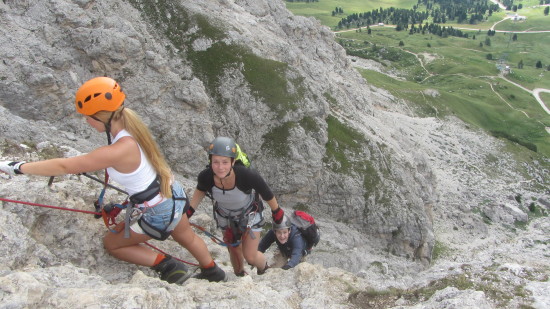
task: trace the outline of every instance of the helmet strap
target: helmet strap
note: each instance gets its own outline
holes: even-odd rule
[[[110,131],[111,131],[111,122],[114,116],[115,112],[112,112],[107,122],[105,123],[104,124],[105,130],[107,137],[108,145],[110,145],[112,144]],[[94,116],[89,116],[92,118],[98,121],[102,122],[101,120]]]
[[[223,179],[224,179],[230,176],[231,174],[231,172],[233,168],[231,168],[227,174]]]
[[[231,168],[229,172],[228,171],[227,175],[222,178],[220,178],[220,182],[222,185],[222,191],[224,195],[225,193],[225,187],[223,183],[223,180],[231,175],[231,172],[233,168]],[[211,165],[210,168],[212,169]]]

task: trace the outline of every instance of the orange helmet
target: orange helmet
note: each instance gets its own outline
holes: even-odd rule
[[[100,111],[116,111],[123,103],[125,99],[125,95],[117,82],[111,78],[107,77],[96,77],[86,82],[80,87],[76,93],[76,97],[75,101],[77,112],[89,116],[93,115]]]

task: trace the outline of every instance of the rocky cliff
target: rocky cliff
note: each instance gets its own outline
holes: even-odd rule
[[[307,209],[320,221],[324,238],[308,261],[292,271],[271,270],[264,276],[232,277],[228,283],[211,284],[192,280],[183,288],[162,283],[147,269],[122,263],[106,255],[100,244],[105,229],[89,215],[4,203],[2,211],[2,299],[5,307],[122,307],[126,308],[171,307],[300,307],[304,308],[365,306],[372,301],[381,307],[402,306],[440,307],[443,301],[486,307],[548,304],[541,291],[548,288],[548,206],[548,170],[529,160],[519,163],[499,141],[466,127],[455,119],[416,118],[408,103],[397,100],[383,90],[372,87],[354,69],[331,32],[313,19],[293,16],[280,1],[245,0],[165,1],[5,1],[1,2],[0,120],[2,132],[2,158],[31,160],[80,154],[105,143],[105,137],[93,132],[74,111],[73,98],[77,87],[92,76],[107,75],[119,80],[127,94],[126,105],[140,113],[153,132],[178,177],[192,192],[196,175],[206,162],[205,145],[217,135],[233,135],[268,181],[284,207]],[[86,178],[75,176],[58,177],[50,188],[46,178],[27,176],[1,180],[0,197],[89,210],[101,186]],[[505,276],[506,303],[482,288],[483,276]],[[208,204],[204,204],[195,220],[215,232]],[[228,272],[230,268],[225,250],[209,242],[210,249]],[[186,259],[186,252],[169,240],[157,245]],[[430,292],[421,289],[446,280],[452,283]],[[383,298],[373,290],[402,291]],[[405,296],[414,289],[417,298]],[[528,258],[519,253],[528,248]],[[469,281],[465,287],[455,282]]]

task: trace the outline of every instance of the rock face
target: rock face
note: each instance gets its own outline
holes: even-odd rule
[[[176,172],[191,176],[196,175],[204,162],[204,145],[216,135],[233,135],[254,159],[255,165],[269,180],[283,204],[289,207],[306,204],[314,214],[345,222],[384,241],[394,254],[428,261],[433,243],[432,223],[426,211],[432,205],[434,180],[430,171],[417,166],[424,158],[405,157],[406,149],[391,146],[391,136],[376,135],[376,119],[371,115],[375,104],[389,104],[389,98],[379,97],[368,87],[358,73],[351,69],[342,48],[334,42],[332,33],[313,20],[291,16],[282,2],[230,1],[211,1],[179,4],[174,1],[160,1],[154,4],[144,1],[82,1],[76,2],[54,1],[49,3],[27,4],[7,2],[3,7],[3,46],[7,47],[3,55],[1,92],[3,105],[11,113],[27,120],[42,120],[76,137],[88,137],[89,131],[74,111],[72,103],[74,92],[82,82],[96,75],[110,75],[121,83],[127,94],[127,106],[138,111],[150,125]],[[342,129],[354,133],[350,141],[333,139],[330,153],[326,150],[328,138]],[[33,139],[33,135],[9,134],[9,138],[16,140]],[[90,137],[93,143],[101,144],[101,136]]]
[[[2,159],[34,160],[83,153],[105,143],[105,137],[92,131],[74,111],[74,93],[80,84],[95,76],[108,75],[120,82],[127,95],[126,106],[137,111],[151,128],[177,176],[191,192],[198,172],[206,165],[205,145],[217,135],[233,136],[251,157],[255,168],[268,180],[282,206],[306,208],[322,225],[322,242],[308,260],[290,272],[274,269],[264,276],[232,277],[228,283],[213,284],[192,280],[184,287],[171,286],[156,279],[150,270],[115,260],[100,249],[104,229],[88,215],[4,203],[0,211],[3,256],[0,271],[2,305],[7,308],[32,307],[175,307],[296,307],[305,308],[361,306],[368,289],[411,288],[450,276],[476,276],[493,264],[515,263],[514,284],[529,286],[526,298],[516,295],[505,306],[527,303],[536,307],[549,301],[540,291],[548,288],[547,238],[549,227],[545,216],[535,220],[539,233],[530,228],[530,204],[540,211],[549,211],[548,171],[530,163],[521,165],[502,151],[502,144],[480,132],[473,132],[454,119],[416,118],[406,106],[383,90],[372,87],[355,71],[342,48],[334,40],[333,33],[313,19],[293,16],[281,1],[250,0],[230,1],[116,1],[8,1],[0,2],[0,125],[2,132]],[[44,178],[23,175],[10,180],[1,179],[0,197],[89,210],[100,188],[96,182],[77,176],[58,177],[51,188]],[[454,285],[427,296],[426,308],[436,308],[443,303],[450,308],[466,301],[488,307],[500,305],[473,282],[466,290]],[[214,232],[215,228],[205,202],[195,218]],[[228,272],[230,268],[225,249],[209,243],[209,248]],[[157,245],[187,259],[186,253],[171,240]],[[386,306],[411,307],[423,302],[398,297]],[[504,242],[511,250],[494,255],[492,248]],[[521,249],[533,250],[531,259],[518,260]],[[519,222],[529,227],[517,233],[512,227]],[[510,245],[511,239],[523,239],[531,244]],[[481,261],[466,270],[459,264]],[[446,271],[433,271],[439,262]]]

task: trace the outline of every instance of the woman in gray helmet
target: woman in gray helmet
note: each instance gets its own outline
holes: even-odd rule
[[[284,216],[283,221],[279,224],[274,224],[272,229],[261,239],[258,250],[264,253],[275,241],[282,257],[287,261],[281,268],[287,270],[294,267],[301,262],[302,258],[309,253],[306,249],[306,242],[300,231],[296,226],[292,224],[290,219],[286,216]]]
[[[208,147],[209,166],[199,173],[196,189],[191,200],[191,207],[186,213],[190,217],[206,195],[214,201],[214,214],[218,227],[223,230],[224,240],[228,247],[231,261],[236,276],[245,276],[244,259],[249,264],[256,267],[258,274],[263,274],[267,268],[265,256],[257,250],[260,239],[260,233],[265,222],[262,213],[264,199],[271,209],[273,221],[281,224],[284,213],[279,206],[275,197],[268,185],[258,172],[238,163],[240,154],[234,139],[227,137],[216,137]]]

